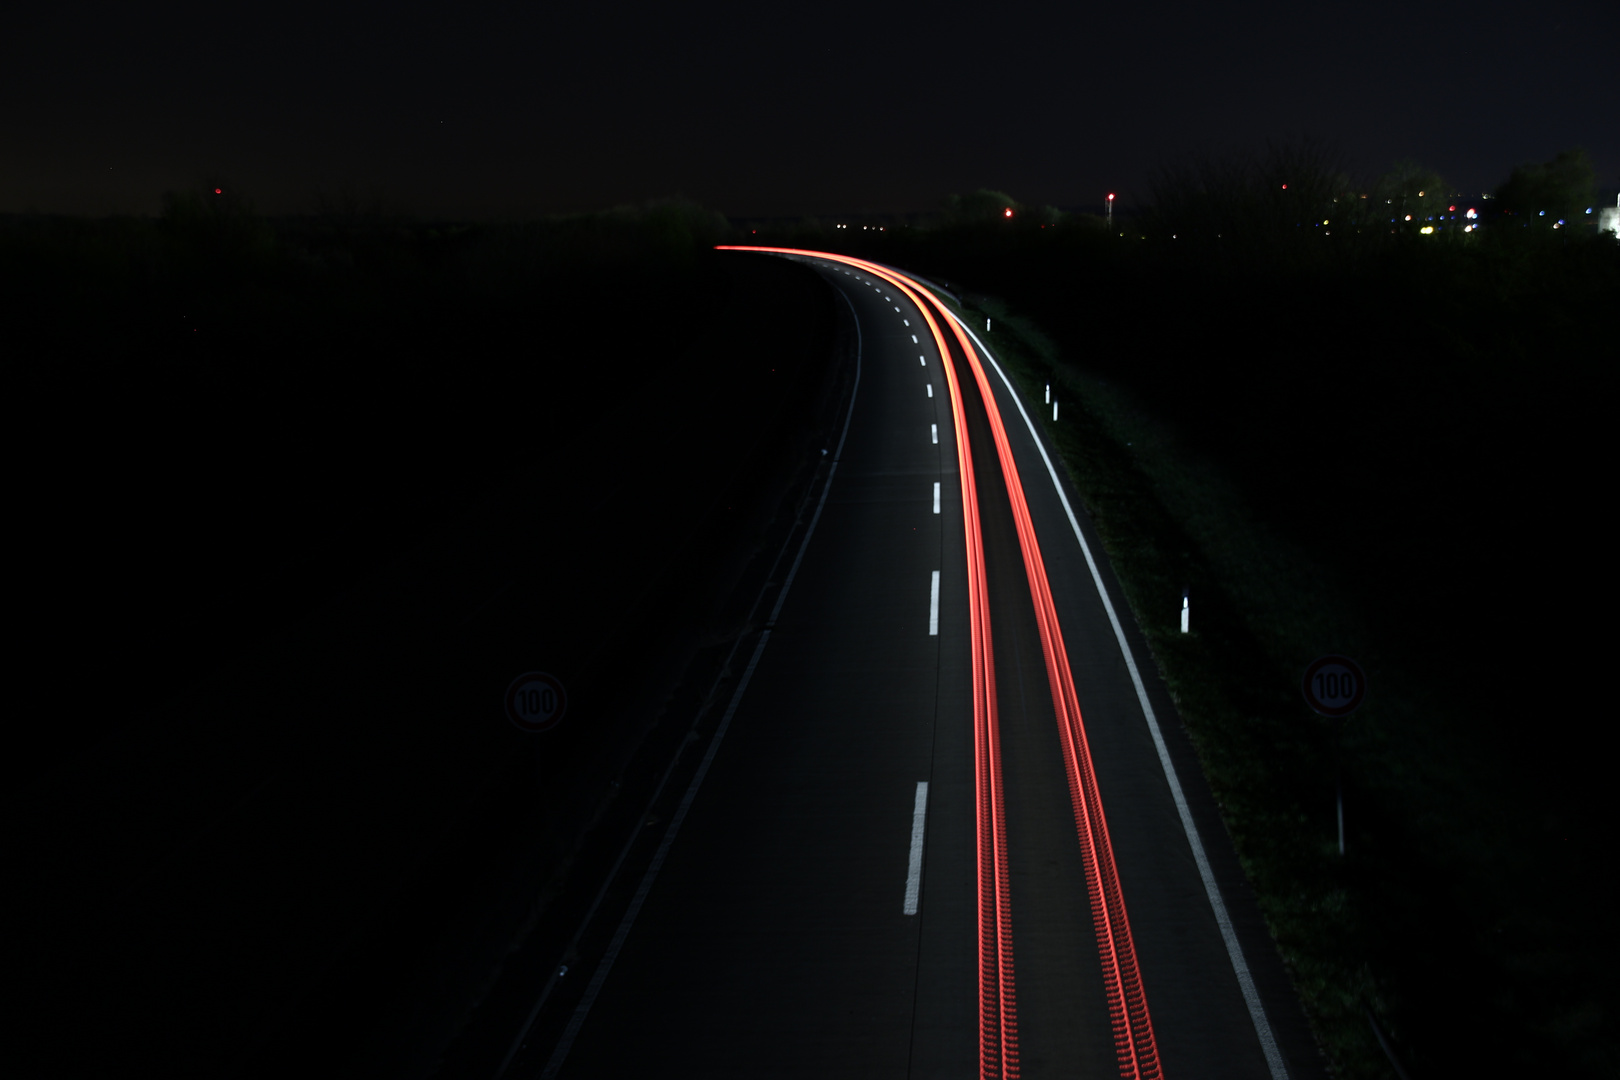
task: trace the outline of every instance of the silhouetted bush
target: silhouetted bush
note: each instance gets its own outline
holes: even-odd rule
[[[1585,150],[1575,149],[1560,153],[1552,160],[1543,164],[1522,165],[1514,168],[1509,178],[1497,189],[1496,196],[1505,212],[1527,220],[1536,228],[1550,230],[1560,222],[1583,223],[1596,198],[1596,171]]]

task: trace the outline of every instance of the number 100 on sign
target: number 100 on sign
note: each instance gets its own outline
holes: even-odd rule
[[[561,682],[551,675],[541,672],[529,672],[512,681],[505,695],[505,708],[509,720],[520,729],[529,732],[543,732],[556,726],[566,712],[567,697]]]
[[[1362,703],[1366,688],[1365,676],[1357,663],[1346,656],[1331,655],[1318,658],[1306,669],[1302,686],[1303,695],[1312,709],[1323,716],[1342,717],[1351,713]]]

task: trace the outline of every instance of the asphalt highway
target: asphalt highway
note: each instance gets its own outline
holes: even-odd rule
[[[507,1062],[507,1076],[1016,1076],[1311,1077],[1322,1072],[1304,1021],[1178,722],[1081,509],[1027,413],[993,364],[993,340],[975,342],[915,284],[879,267],[799,252],[847,301],[859,334],[859,375],[828,478],[716,738],[672,819],[659,853],[644,872],[609,947],[568,977],[589,982]],[[975,550],[982,554],[982,590],[974,592]]]

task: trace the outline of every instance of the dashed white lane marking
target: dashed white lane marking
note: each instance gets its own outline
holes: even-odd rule
[[[941,514],[941,483],[937,481],[933,485],[933,514]]]
[[[917,915],[920,896],[920,883],[925,830],[928,783],[923,781],[917,784],[914,805],[907,878],[903,910],[904,915]]]
[[[901,311],[901,307],[895,306],[894,310],[898,313]]]
[[[919,355],[919,361],[921,366],[926,366],[926,361],[924,356]]]
[[[911,336],[914,343],[919,343],[917,336],[915,334],[911,335]]]
[[[938,636],[938,628],[940,570],[932,571],[931,586],[929,631],[930,636]]]
[[[909,319],[903,319],[903,323],[908,327],[909,327]]]
[[[926,384],[927,396],[930,398],[934,397],[931,383]]]
[[[931,424],[931,431],[932,441],[934,444],[938,444],[938,426],[936,422],[935,424]]]

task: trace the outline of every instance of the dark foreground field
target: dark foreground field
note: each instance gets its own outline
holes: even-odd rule
[[[444,228],[358,216],[267,223],[236,206],[180,200],[160,222],[15,219],[0,223],[0,272],[14,457],[13,531],[25,582],[12,614],[23,642],[7,778],[16,926],[11,966],[27,1032],[18,1075],[81,1076],[148,1065],[169,1074],[424,1073],[454,1040],[525,933],[560,933],[550,910],[610,847],[688,721],[747,608],[733,601],[818,460],[831,403],[836,311],[814,277],[781,261],[708,253],[714,220],[682,206],[523,227]],[[531,668],[559,675],[571,696],[564,724],[540,737],[514,730],[501,709],[507,681]]]
[[[1367,1017],[1370,1010],[1411,1076],[1608,1072],[1615,1070],[1616,841],[1600,684],[1609,664],[1602,601],[1609,576],[1607,408],[1615,385],[1612,316],[1620,305],[1620,248],[1579,234],[1342,238],[1296,233],[1184,244],[1145,218],[1111,234],[1086,223],[788,235],[792,243],[843,245],[965,288],[969,309],[1037,401],[1051,383],[1062,420],[1045,421],[1093,515],[1194,742],[1327,1056],[1345,1076],[1393,1075]],[[1368,669],[1366,705],[1339,730],[1307,711],[1298,689],[1304,666],[1324,652],[1349,652]],[[1336,853],[1335,774],[1345,781],[1348,857]],[[1183,588],[1191,588],[1192,634],[1178,632]]]

